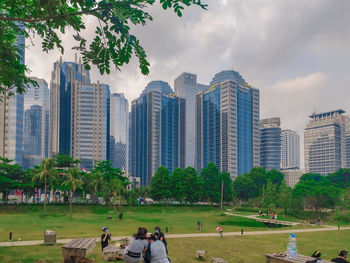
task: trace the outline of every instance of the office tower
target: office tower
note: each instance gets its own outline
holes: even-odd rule
[[[76,88],[82,85],[90,83],[89,71],[87,71],[81,62],[77,63],[77,59],[75,62],[62,62],[62,57],[60,60],[54,63],[54,68],[51,79],[50,88],[50,145],[49,156],[53,157],[58,154],[72,154],[71,143],[72,140],[71,136],[73,127],[72,124],[73,121],[72,116],[72,94]]]
[[[282,130],[281,133],[281,167],[282,169],[295,168],[300,168],[300,137],[295,131],[289,130]]]
[[[132,174],[132,170],[131,166],[132,162],[132,143],[131,143],[133,139],[132,138],[132,125],[131,116],[131,112],[128,112],[128,162],[127,171],[128,175],[133,176]]]
[[[280,120],[279,116],[274,118],[264,119],[260,121],[260,134],[261,138],[260,143],[260,166],[264,167],[267,170],[275,169],[279,170],[281,162],[281,135]]]
[[[42,160],[48,157],[49,133],[49,124],[50,96],[47,82],[43,79],[31,78],[38,83],[38,86],[33,86],[29,89],[28,89],[24,95],[24,122],[23,145],[23,169],[31,168],[35,165],[39,165]]]
[[[109,153],[108,160],[110,160],[113,167],[121,169],[126,172],[128,171],[128,151],[129,115],[129,108],[128,101],[122,93],[112,93],[110,100],[110,132]]]
[[[139,98],[132,102],[131,125],[132,134],[131,137],[131,175],[137,177],[141,177],[141,186],[149,185],[152,177],[159,166],[165,166],[171,173],[176,167],[184,168],[185,164],[185,100],[174,95],[170,87],[166,82],[158,81],[149,83]]]
[[[223,71],[215,75],[211,83],[209,89],[196,95],[196,167],[198,171],[207,166],[209,162],[214,162],[222,171],[226,171],[230,173],[232,180],[239,175],[248,172],[254,167],[259,166],[260,159],[259,136],[259,90],[251,87],[236,71]]]
[[[198,84],[197,81],[197,76],[194,74],[188,73],[184,73],[175,79],[174,84],[175,94],[181,98],[185,99],[186,107],[186,113],[185,135],[186,139],[185,144],[185,151],[186,155],[185,166],[190,166],[195,167],[195,115],[195,111],[196,107],[195,102],[196,94],[203,91],[208,89],[208,85]]]
[[[346,167],[346,138],[345,133],[346,119],[344,115],[345,111],[341,110],[336,110],[327,112],[309,115],[311,119],[304,130],[305,172],[308,173],[317,173],[323,175],[327,175],[336,171],[340,168]]]
[[[95,84],[87,84],[77,85],[72,93],[72,107],[71,116],[72,120],[71,141],[71,154],[74,159],[79,159],[81,162],[79,167],[89,170],[95,165],[95,161],[107,160],[107,148],[109,120],[108,104],[110,97],[110,93],[109,86],[98,82]]]
[[[285,175],[284,178],[285,181],[287,186],[289,187],[293,187],[300,181],[300,177],[303,175],[303,171],[295,168],[296,169],[282,169],[281,172]]]
[[[22,166],[23,156],[23,125],[24,95],[17,93],[10,97],[8,95],[8,91],[5,91],[5,93],[0,95],[0,156],[13,160],[18,164]],[[16,44],[21,50],[20,59],[20,63],[25,64],[25,39],[23,36],[19,36],[17,40]],[[19,27],[24,28],[24,26],[19,23]]]

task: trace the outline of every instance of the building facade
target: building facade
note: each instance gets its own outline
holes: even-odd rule
[[[195,125],[193,125],[195,122],[195,113],[196,108],[195,101],[197,93],[207,90],[209,86],[197,83],[197,75],[189,73],[184,73],[175,79],[174,84],[175,94],[181,98],[185,99],[186,107],[186,114],[185,135],[186,133],[185,151],[186,155],[185,166],[190,166],[195,167]]]
[[[73,63],[74,62],[63,62],[62,59],[54,63],[54,69],[52,73],[50,87],[50,145],[49,156],[53,157],[58,154],[71,154],[72,150],[71,146],[72,140],[71,136],[73,127],[72,108],[73,97],[72,95],[73,91],[82,85],[90,84],[90,80],[89,71],[86,70],[81,61]]]
[[[303,175],[303,171],[299,169],[282,169],[281,172],[285,175],[284,178],[285,181],[287,186],[292,188],[300,181],[300,177]]]
[[[38,83],[38,86],[33,86],[29,89],[28,89],[24,95],[24,122],[23,145],[23,169],[31,168],[35,165],[39,165],[42,160],[48,157],[49,143],[49,127],[50,95],[47,82],[43,79],[31,78]]]
[[[113,167],[122,169],[124,171],[128,172],[128,158],[129,146],[128,142],[129,132],[129,105],[127,100],[122,93],[112,93],[110,100],[110,135],[108,157],[107,157],[111,162]]]
[[[336,171],[340,168],[346,168],[346,138],[345,134],[346,128],[346,119],[343,113],[346,113],[342,110],[336,110],[322,113],[314,114],[310,116],[311,119],[304,130],[305,172],[308,173],[317,173],[323,175],[327,175]]]
[[[281,158],[281,138],[280,117],[265,119],[260,121],[260,166],[265,168],[267,170],[275,169],[280,170]]]
[[[173,94],[169,85],[164,82],[155,81],[148,84],[140,97],[132,102],[131,123],[131,159],[130,170],[132,176],[141,178],[141,186],[149,185],[152,177],[159,166],[165,166],[171,173],[176,167],[185,168],[185,100],[180,98]]]
[[[94,166],[96,161],[107,160],[107,151],[109,120],[109,111],[108,107],[110,96],[109,86],[98,82],[95,84],[85,84],[77,86],[72,93],[72,110],[71,115],[72,119],[71,140],[71,155],[75,159],[81,160],[80,167],[89,170]]]
[[[282,169],[295,168],[300,169],[300,137],[295,131],[289,130],[282,130],[281,133],[281,167]]]
[[[236,71],[224,71],[215,75],[210,87],[208,90],[197,94],[196,99],[196,167],[198,171],[207,166],[209,162],[214,162],[222,171],[226,171],[230,173],[232,180],[239,175],[248,172],[254,167],[259,166],[259,97],[259,90],[251,87],[244,80]]]

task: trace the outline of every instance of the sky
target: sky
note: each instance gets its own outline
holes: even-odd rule
[[[281,117],[281,128],[297,131],[301,136],[301,166],[304,167],[303,154],[303,131],[309,119],[309,115],[314,112],[322,112],[330,110],[343,109],[350,114],[350,0],[204,0],[208,5],[207,12],[196,6],[185,9],[182,18],[177,17],[172,11],[165,11],[158,5],[148,9],[154,20],[143,27],[133,28],[133,32],[140,40],[147,53],[151,65],[149,76],[144,76],[140,73],[136,59],[132,60],[130,64],[122,67],[121,71],[112,70],[110,74],[101,76],[95,68],[91,71],[92,81],[99,80],[110,85],[111,91],[124,93],[130,103],[138,97],[149,81],[156,80],[165,80],[173,87],[174,79],[184,72],[196,73],[198,83],[209,84],[215,73],[229,69],[237,70],[248,83],[260,90],[260,118]],[[34,38],[33,45],[27,42],[26,62],[31,70],[31,76],[43,78],[49,83],[54,62],[60,58],[58,50],[47,53],[42,52],[40,42]],[[73,61],[75,52],[71,48],[75,42],[69,32],[63,36],[64,53],[63,60]],[[92,38],[96,21],[86,17],[87,27],[86,37]]]

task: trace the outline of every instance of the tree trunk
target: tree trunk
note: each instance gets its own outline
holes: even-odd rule
[[[70,191],[70,210],[69,214],[70,212],[70,217],[72,217],[72,205],[73,195],[73,191]]]
[[[46,210],[47,196],[46,194],[47,190],[47,176],[45,173],[44,191],[44,214],[46,214]]]

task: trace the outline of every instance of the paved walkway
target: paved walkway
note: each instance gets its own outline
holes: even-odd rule
[[[329,227],[318,228],[298,229],[280,230],[258,231],[254,231],[244,232],[244,236],[257,235],[261,235],[282,234],[286,234],[291,232],[296,233],[318,232],[329,231],[337,231],[339,227],[331,227],[327,226]],[[189,234],[166,234],[167,239],[177,238],[208,237],[219,237],[218,233],[193,233]],[[22,241],[4,242],[0,242],[0,247],[21,246],[36,245],[43,244],[43,240],[35,240],[33,241]],[[222,234],[225,236],[241,236],[241,232],[229,232]],[[73,240],[71,239],[58,239],[56,243],[63,244],[67,243]],[[118,237],[113,237],[113,240],[120,240],[127,237],[125,236]],[[346,230],[350,230],[350,227],[340,227],[340,231]],[[99,242],[101,238],[96,238],[96,241]]]
[[[257,221],[259,221],[263,219],[264,218],[260,218],[259,215],[243,215],[237,214],[230,212],[225,212],[226,215],[230,216],[234,216],[243,217],[256,220]],[[278,223],[279,222],[284,223],[288,223],[289,225],[296,226],[301,224],[297,222],[286,221],[276,220],[275,220],[274,221]]]

